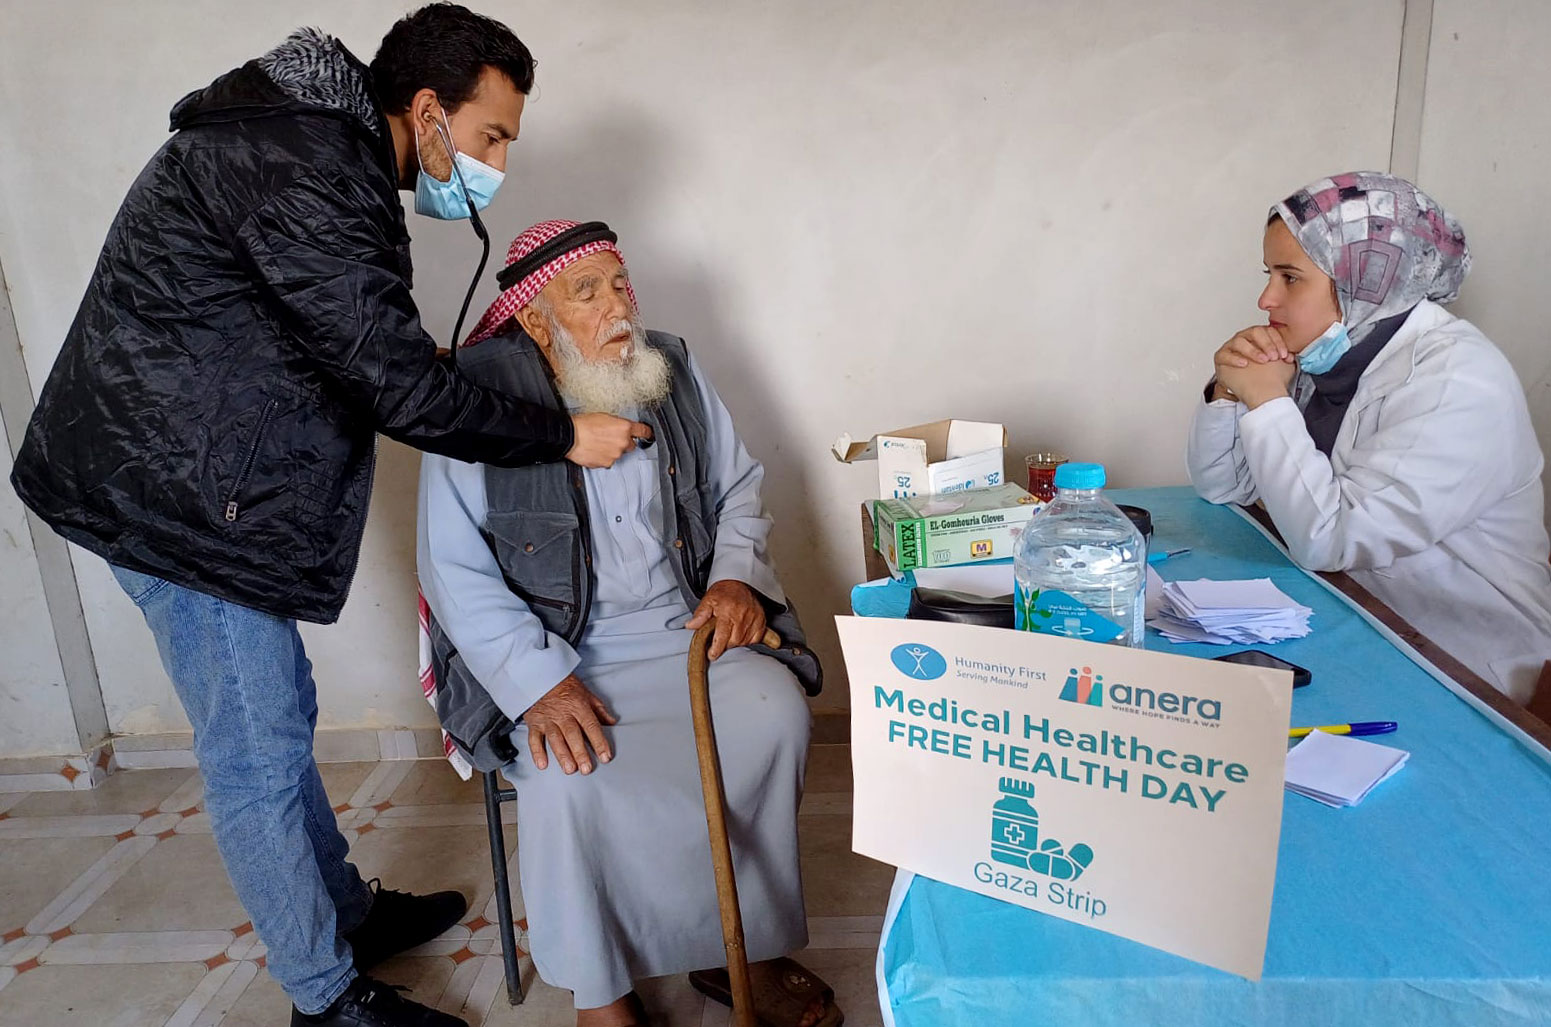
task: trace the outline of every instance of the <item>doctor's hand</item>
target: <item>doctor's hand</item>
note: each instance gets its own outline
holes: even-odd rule
[[[636,439],[652,439],[653,433],[649,425],[602,413],[588,413],[573,416],[574,444],[566,455],[566,459],[584,468],[596,468],[609,467],[626,452],[636,447]]]
[[[565,774],[590,774],[595,767],[588,746],[600,762],[607,763],[612,759],[612,752],[601,725],[612,725],[618,722],[602,700],[588,690],[581,680],[573,674],[568,676],[527,709],[522,718],[528,729],[528,744],[535,767],[541,771],[547,769],[549,761],[546,745]]]
[[[1252,409],[1272,399],[1287,395],[1289,387],[1297,374],[1297,358],[1289,352],[1281,332],[1269,325],[1259,325],[1241,330],[1220,347],[1214,357],[1217,384],[1213,399],[1232,399],[1244,402]]]
[[[749,586],[739,581],[725,579],[712,584],[685,626],[687,630],[698,630],[714,615],[716,623],[708,653],[710,660],[715,661],[728,649],[751,645],[763,640],[766,628],[765,612],[759,598]]]

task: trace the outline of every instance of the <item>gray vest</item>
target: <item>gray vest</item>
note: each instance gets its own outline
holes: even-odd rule
[[[568,461],[518,468],[484,467],[488,510],[481,532],[499,563],[505,582],[548,630],[576,646],[586,630],[595,584],[588,502],[582,469]],[[651,425],[661,452],[663,538],[673,540],[672,566],[687,605],[693,610],[705,593],[714,552],[717,519],[705,467],[706,419],[689,366],[684,340],[650,331],[647,343],[665,354],[673,371],[670,397],[640,418]],[[480,771],[497,769],[516,756],[508,739],[513,726],[471,674],[433,614],[430,620],[433,668],[438,682],[437,710],[442,726]],[[459,352],[457,370],[478,384],[554,409],[564,409],[547,358],[525,333],[514,330]],[[823,672],[809,648],[794,610],[789,606],[766,609],[769,625],[783,641],[780,649],[752,646],[787,665],[811,696],[820,690]]]

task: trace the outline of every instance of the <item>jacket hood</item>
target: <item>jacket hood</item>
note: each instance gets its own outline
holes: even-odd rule
[[[268,53],[216,79],[209,86],[186,95],[171,111],[171,127],[174,131],[200,124],[226,122],[307,111],[346,117],[374,136],[384,132],[383,120],[372,92],[366,67],[339,40],[314,28],[300,28]]]

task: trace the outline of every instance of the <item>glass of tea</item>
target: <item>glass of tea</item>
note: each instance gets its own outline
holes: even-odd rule
[[[1037,452],[1027,456],[1025,460],[1027,473],[1027,488],[1031,495],[1043,502],[1048,502],[1055,497],[1054,475],[1058,466],[1069,461],[1067,456],[1053,452]]]

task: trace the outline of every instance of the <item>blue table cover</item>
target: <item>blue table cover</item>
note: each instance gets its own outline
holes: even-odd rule
[[[1189,546],[1194,551],[1156,566],[1165,579],[1270,577],[1285,593],[1315,610],[1310,636],[1263,648],[1314,672],[1312,684],[1293,693],[1293,724],[1397,719],[1399,732],[1372,740],[1411,751],[1409,763],[1353,809],[1332,809],[1290,792],[1286,795],[1264,977],[1253,982],[1114,936],[903,872],[896,882],[876,967],[885,1019],[899,1027],[1014,1025],[1405,1025],[1551,1025],[1551,766],[1541,748],[1441,684],[1408,648],[1399,646],[1326,585],[1302,571],[1238,511],[1201,502],[1188,488],[1117,491],[1113,498],[1149,508],[1155,521],[1154,551]],[[909,582],[855,589],[852,608],[860,615],[903,617]],[[1171,644],[1149,629],[1148,648],[1212,658],[1239,647]]]

